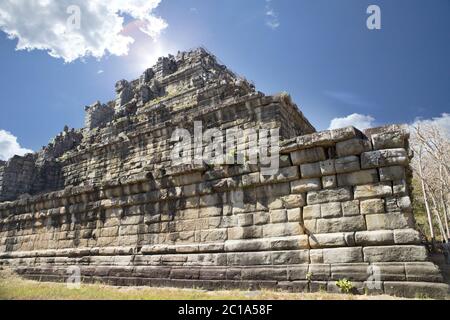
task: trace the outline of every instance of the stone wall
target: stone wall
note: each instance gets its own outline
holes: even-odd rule
[[[117,285],[144,285],[219,288],[279,288],[295,291],[339,291],[335,281],[346,278],[352,281],[356,291],[411,296],[444,297],[448,290],[438,266],[432,262],[415,229],[411,205],[408,134],[403,126],[389,126],[361,132],[352,127],[317,133],[287,95],[268,96],[255,92],[248,83],[241,83],[205,52],[200,50],[159,61],[155,72],[146,71],[140,80],[127,83],[132,91],[155,81],[165,94],[139,104],[139,97],[120,106],[110,122],[82,129],[82,139],[53,158],[60,168],[61,185],[52,192],[36,194],[0,204],[0,265],[10,267],[25,277],[41,280],[62,281],[68,278],[73,267],[79,268],[84,282],[102,281]],[[263,175],[261,166],[246,162],[241,165],[172,165],[169,155],[171,148],[170,137],[175,128],[182,127],[192,131],[194,121],[202,121],[206,127],[234,128],[281,128],[280,170],[272,176]]]
[[[0,205],[2,224],[2,263],[13,267],[19,273],[35,279],[63,280],[68,266],[78,265],[86,282],[101,279],[114,284],[136,284],[251,288],[264,287],[314,291],[323,288],[336,292],[335,280],[344,278],[351,279],[358,290],[409,296],[420,294],[441,297],[448,291],[437,266],[428,260],[428,254],[415,230],[408,188],[408,154],[405,134],[401,128],[391,127],[366,136],[353,128],[315,133],[286,141],[282,149],[282,169],[274,176],[262,176],[258,169],[244,166],[230,166],[202,171],[179,172],[175,175],[155,176],[101,188],[90,187],[68,188],[62,191]]]

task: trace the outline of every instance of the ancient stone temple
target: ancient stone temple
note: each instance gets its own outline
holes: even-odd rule
[[[352,127],[318,133],[286,94],[267,96],[257,91],[250,82],[234,74],[203,48],[159,59],[154,67],[145,71],[139,79],[132,81],[120,80],[116,86],[116,100],[106,103],[97,102],[85,108],[86,116],[85,127],[76,131],[67,128],[39,152],[0,163],[0,265],[9,267],[25,277],[45,281],[66,281],[76,268],[84,282],[102,281],[109,284],[219,288],[278,288],[296,291],[339,291],[336,280],[350,279],[356,291],[407,296],[425,295],[442,298],[448,290],[440,268],[429,260],[428,252],[415,228],[411,202],[408,133],[405,127],[396,125],[372,129],[362,132]],[[263,174],[262,165],[248,163],[215,165],[203,163],[177,165],[172,162],[171,152],[174,147],[173,132],[182,127],[193,134],[195,122],[202,122],[203,128],[236,129],[245,138],[249,130],[279,128],[279,170],[269,175]],[[239,141],[251,145],[251,137]]]

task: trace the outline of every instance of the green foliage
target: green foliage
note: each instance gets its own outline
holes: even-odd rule
[[[343,279],[339,279],[341,280],[336,281],[336,285],[339,287],[342,293],[347,293],[345,294],[351,293],[354,289],[353,283],[345,278]]]

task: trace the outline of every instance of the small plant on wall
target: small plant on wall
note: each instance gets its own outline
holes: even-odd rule
[[[355,288],[354,287],[352,282],[344,278],[337,281],[336,282],[337,287],[339,287],[342,293],[344,293],[348,294],[353,292]]]

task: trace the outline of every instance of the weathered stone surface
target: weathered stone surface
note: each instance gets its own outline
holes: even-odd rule
[[[359,215],[360,213],[360,202],[357,200],[351,200],[353,201],[349,201],[343,202],[341,203],[342,207],[343,216],[347,217],[348,216],[352,216]]]
[[[394,230],[394,240],[396,244],[420,244],[421,239],[420,238],[420,233],[417,231],[413,229],[396,229],[398,230]]]
[[[306,220],[313,219],[317,219],[321,217],[321,207],[318,203],[318,205],[311,205],[303,207],[303,219]]]
[[[379,181],[378,174],[377,170],[373,169],[371,170],[364,170],[351,173],[342,174],[338,174],[337,176],[338,186],[340,187],[351,186],[362,185],[371,183],[375,183]]]
[[[336,263],[348,263],[363,262],[363,256],[361,247],[356,247],[354,248],[341,248],[327,249],[323,249],[323,262],[331,264]]]
[[[397,211],[406,212],[412,212],[412,206],[411,199],[407,196],[397,198],[395,197],[387,197],[385,201],[386,201],[386,211],[389,212],[399,212]]]
[[[392,166],[390,167],[384,167],[379,169],[380,177],[380,181],[396,181],[405,179],[405,168],[401,166]]]
[[[383,183],[371,184],[363,185],[355,187],[354,196],[355,199],[361,199],[377,197],[382,197],[387,196],[392,194],[392,188],[390,183],[382,182]]]
[[[405,267],[405,263],[395,262],[384,262],[382,263],[375,263],[371,264],[372,272],[375,278],[379,281],[406,281]]]
[[[288,267],[288,280],[292,280],[290,281],[297,280],[306,280],[307,278],[308,268],[308,264],[304,264],[306,265],[301,265],[293,267],[293,266]]]
[[[307,193],[305,192],[320,190],[321,188],[321,184],[320,179],[316,178],[312,178],[310,179],[304,179],[293,181],[291,183],[291,192],[294,193]]]
[[[351,188],[338,188],[336,189],[329,189],[318,191],[312,191],[307,193],[307,203],[308,205],[324,203],[329,202],[344,201],[351,200],[352,196]]]
[[[333,218],[342,216],[342,212],[341,203],[339,202],[328,202],[330,203],[321,204],[321,217],[324,218]]]
[[[357,171],[361,169],[360,164],[360,160],[358,156],[349,156],[345,157],[339,158],[335,160],[335,167],[336,173],[345,173]]]
[[[291,209],[288,209],[287,212],[288,221],[291,222],[300,222],[302,219],[302,208],[295,208]]]
[[[337,186],[337,179],[336,175],[332,175],[330,176],[325,176],[321,178],[322,180],[322,185],[324,189],[329,189],[336,188]]]
[[[433,297],[439,299],[443,299],[446,297],[448,290],[448,285],[439,283],[419,282],[397,282],[386,281],[384,284],[384,289],[386,293],[390,295],[403,297],[414,298],[428,298]]]
[[[401,148],[405,148],[405,143],[407,136],[405,128],[399,128],[395,130],[382,132],[372,135],[372,140],[374,149],[382,149]]]
[[[309,250],[291,250],[289,251],[278,251],[272,252],[272,263],[275,265],[281,265],[302,264],[309,263]]]
[[[302,178],[306,179],[307,178],[312,178],[321,177],[322,173],[321,172],[320,163],[316,162],[314,163],[309,163],[300,165],[300,169]]]
[[[368,214],[383,213],[385,212],[384,203],[384,199],[368,199],[370,200],[365,200],[360,202],[361,212],[361,214]]]
[[[318,248],[337,247],[341,247],[346,246],[346,243],[344,233],[331,233],[329,234],[316,234],[312,235],[309,237],[309,241],[311,248],[315,249]]]
[[[434,263],[428,262],[415,262],[411,263],[405,263],[405,267],[406,277],[407,281],[414,281],[421,282],[419,281],[434,282],[443,282],[443,277],[438,267]]]
[[[397,213],[391,213],[387,214],[372,214],[365,217],[366,218],[367,230],[371,231],[372,230],[388,230],[410,228],[414,226],[413,220],[411,216],[407,214]]]
[[[292,223],[284,223],[272,224],[264,225],[263,228],[263,237],[269,237],[290,236],[302,234],[302,231],[299,224],[294,222]]]
[[[325,153],[323,148],[319,147],[317,148],[308,149],[296,151],[292,153],[291,154],[292,163],[295,165],[299,165],[307,163],[317,162],[326,159]]]
[[[305,206],[306,203],[304,194],[292,194],[288,196],[286,196],[281,198],[281,203],[282,201],[283,208],[289,209],[302,207]]]
[[[401,165],[406,165],[408,162],[408,157],[405,149],[387,149],[383,150],[379,150],[370,152],[363,153],[361,156],[361,165],[362,169],[366,169],[379,167]]]
[[[426,261],[427,257],[427,253],[425,247],[421,246],[405,245],[401,246],[365,247],[363,248],[364,256],[364,261],[369,262],[382,262],[421,261]]]
[[[348,217],[325,219],[319,219],[305,220],[305,226],[307,230],[312,233],[326,233],[345,232],[349,232],[365,230],[366,228],[364,217],[360,216],[354,216],[352,217]]]
[[[329,160],[321,161],[319,164],[322,176],[329,175],[333,175],[336,173],[335,164],[335,160],[333,159],[327,159]]]
[[[360,231],[355,233],[355,240],[357,245],[368,246],[378,245],[393,244],[394,242],[394,235],[393,231],[389,230],[379,230],[375,231]]]
[[[305,249],[309,248],[309,244],[308,237],[307,235],[300,235],[298,236],[282,237],[270,239],[271,249],[274,250],[288,250]]]
[[[287,222],[287,211],[284,209],[280,209],[282,210],[272,210],[270,213],[270,222],[273,223],[280,223]]]
[[[359,155],[364,152],[370,150],[370,142],[367,140],[359,139],[357,138],[356,138],[336,143],[336,152],[339,157],[343,157],[353,155]]]
[[[346,279],[353,281],[367,281],[371,274],[370,271],[369,264],[365,263],[347,263],[343,264],[331,264],[331,279],[335,280]]]

